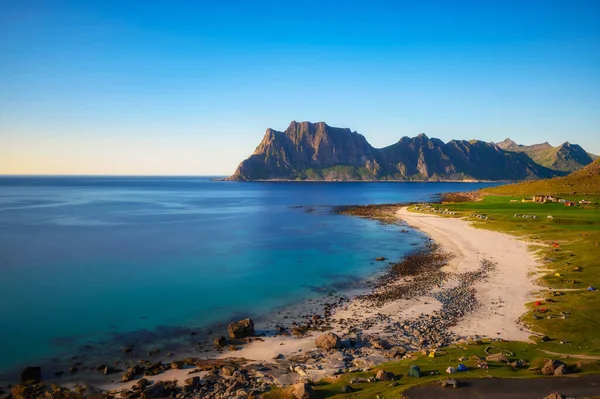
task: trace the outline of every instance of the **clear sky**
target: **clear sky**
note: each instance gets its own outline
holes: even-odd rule
[[[268,127],[283,131],[292,120],[324,121],[333,126],[348,127],[361,133],[377,148],[392,144],[402,137],[426,133],[429,137],[500,141],[508,136],[525,145],[547,141],[555,146],[567,140],[600,155],[600,1],[509,0],[371,1],[216,1],[104,0],[100,1],[0,0],[0,173],[69,174],[228,174],[253,151]]]

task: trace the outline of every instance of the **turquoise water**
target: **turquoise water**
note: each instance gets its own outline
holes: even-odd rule
[[[213,181],[207,178],[91,177],[0,177],[0,371],[67,354],[86,344],[116,342],[128,334],[156,334],[171,329],[201,327],[213,322],[230,320],[241,315],[256,316],[303,299],[319,295],[322,289],[371,275],[383,266],[373,258],[380,256],[397,259],[423,242],[425,237],[418,233],[400,234],[398,226],[385,226],[373,221],[335,214],[330,210],[333,205],[388,203],[429,200],[438,192],[471,190],[490,184],[445,183],[243,183]]]

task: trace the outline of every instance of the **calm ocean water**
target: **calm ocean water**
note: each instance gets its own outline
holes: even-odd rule
[[[82,345],[91,344],[127,333],[159,330],[168,326],[198,327],[244,314],[254,316],[299,300],[319,295],[321,289],[346,281],[371,275],[384,265],[372,261],[376,257],[398,258],[425,240],[420,233],[400,234],[398,226],[383,226],[377,222],[331,213],[332,205],[384,203],[430,200],[439,192],[470,190],[491,184],[449,183],[242,183],[212,181],[208,178],[111,177],[0,177],[0,370],[7,369],[65,354]]]

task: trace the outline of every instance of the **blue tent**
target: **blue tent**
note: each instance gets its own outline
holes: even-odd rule
[[[457,371],[461,372],[466,371],[468,371],[468,368],[463,364],[459,364],[457,368]]]
[[[420,367],[416,365],[412,365],[409,370],[408,375],[408,376],[413,377],[421,377],[421,372]]]

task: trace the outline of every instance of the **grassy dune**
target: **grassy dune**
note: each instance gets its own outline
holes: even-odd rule
[[[598,159],[580,170],[572,173],[567,176],[550,179],[524,182],[496,187],[483,189],[482,192],[486,194],[503,195],[533,195],[537,194],[548,195],[564,194],[579,195],[588,195],[595,194],[600,195],[600,159]]]

